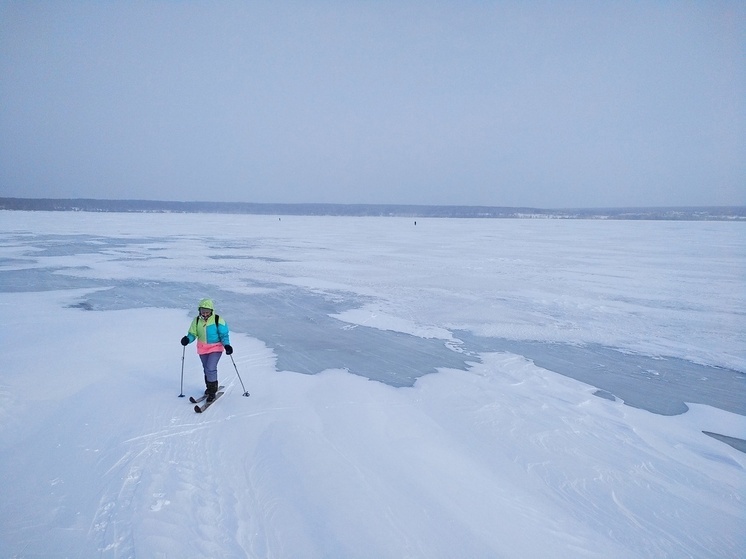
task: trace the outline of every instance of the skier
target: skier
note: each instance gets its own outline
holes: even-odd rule
[[[202,363],[206,387],[207,403],[215,400],[218,389],[217,365],[224,348],[227,355],[231,355],[233,351],[229,338],[229,329],[225,321],[220,317],[214,314],[214,305],[211,299],[203,299],[199,304],[199,315],[193,319],[189,328],[188,334],[181,339],[181,344],[185,346],[197,339],[197,351]]]

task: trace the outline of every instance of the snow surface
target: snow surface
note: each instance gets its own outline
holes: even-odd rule
[[[689,403],[685,414],[664,416],[595,395],[597,388],[543,368],[515,352],[471,352],[454,332],[546,343],[596,344],[658,358],[669,356],[709,366],[742,393],[746,367],[745,318],[746,237],[741,224],[707,223],[419,219],[298,217],[0,212],[0,306],[6,319],[2,339],[6,352],[0,379],[0,472],[5,483],[0,508],[0,557],[342,557],[346,558],[559,557],[742,557],[746,544],[746,454],[702,432],[746,439],[746,416],[711,405]],[[215,294],[218,313],[231,325],[235,365],[252,396],[246,399],[230,358],[224,356],[218,369],[227,394],[202,416],[179,393],[183,354],[185,394],[202,391],[200,366],[192,345],[183,353],[179,343],[201,297]],[[419,368],[423,373],[409,382],[370,380],[378,369]],[[244,314],[257,301],[273,305],[254,323]]]

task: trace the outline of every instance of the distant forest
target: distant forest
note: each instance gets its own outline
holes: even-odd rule
[[[151,213],[200,213],[315,216],[377,216],[423,218],[469,218],[578,219],[653,220],[717,221],[746,221],[746,206],[718,207],[663,207],[639,208],[552,209],[478,206],[389,205],[385,204],[269,204],[255,203],[195,202],[136,200],[62,199],[0,198],[0,210],[41,211],[128,212]]]

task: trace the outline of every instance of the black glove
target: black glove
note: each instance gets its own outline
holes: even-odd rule
[[[225,347],[225,351],[227,355],[231,355],[233,353],[233,349],[231,345],[228,344],[223,347]]]
[[[182,346],[186,346],[189,344],[189,340],[188,336],[184,336],[181,340],[180,342]]]

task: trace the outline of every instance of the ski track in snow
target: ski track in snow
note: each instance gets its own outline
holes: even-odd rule
[[[198,557],[245,556],[235,540],[235,526],[231,527],[229,520],[235,518],[236,500],[227,490],[231,485],[228,480],[218,478],[214,473],[221,470],[220,440],[214,439],[214,426],[224,419],[206,416],[196,418],[191,405],[184,404],[185,400],[178,400],[180,414],[171,417],[169,426],[124,440],[118,447],[123,453],[103,476],[108,483],[91,526],[91,537],[98,541],[98,551],[121,557],[157,556],[173,556],[173,541],[188,542],[191,556]],[[165,412],[168,406],[158,405]]]

